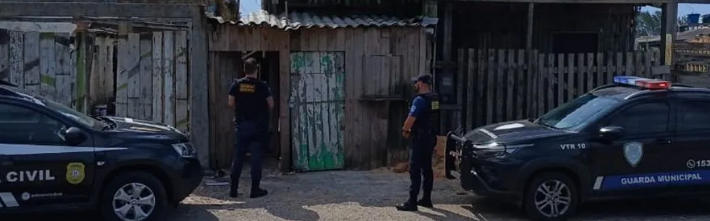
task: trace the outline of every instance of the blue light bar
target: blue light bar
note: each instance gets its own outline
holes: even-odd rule
[[[634,76],[614,76],[613,78],[613,82],[616,83],[620,84],[631,85],[635,86],[635,81],[638,80],[647,80],[644,78],[642,78]]]

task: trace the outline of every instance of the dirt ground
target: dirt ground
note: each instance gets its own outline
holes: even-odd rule
[[[262,187],[270,191],[268,196],[257,199],[248,199],[249,178],[246,170],[242,182],[241,197],[234,199],[227,198],[228,186],[201,186],[174,211],[170,221],[227,221],[236,220],[251,221],[304,220],[334,220],[392,221],[396,220],[409,221],[442,220],[450,221],[463,220],[525,220],[523,214],[515,207],[479,197],[460,191],[458,181],[446,180],[436,180],[433,197],[435,209],[420,208],[420,212],[398,212],[392,206],[405,200],[407,196],[408,178],[407,174],[399,174],[386,170],[372,171],[337,171],[282,175],[277,174],[265,175]],[[668,200],[653,200],[593,203],[584,205],[573,220],[710,220],[710,203],[697,200],[686,200],[670,199]],[[59,216],[43,217],[31,217],[47,220],[96,221],[96,218],[84,220],[75,214],[68,214]],[[24,220],[30,217],[18,217]]]

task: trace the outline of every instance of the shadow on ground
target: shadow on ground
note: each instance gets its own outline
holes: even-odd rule
[[[253,199],[248,198],[250,185],[249,168],[245,168],[240,183],[240,196],[235,199],[227,198],[228,186],[203,186],[192,194],[198,197],[212,198],[221,200],[243,202],[223,209],[263,209],[275,217],[288,220],[309,220],[330,219],[336,217],[322,217],[318,214],[329,210],[329,207],[352,208],[346,210],[361,210],[366,213],[363,208],[391,209],[394,213],[394,205],[406,201],[409,182],[408,176],[404,174],[395,174],[387,170],[367,171],[333,171],[317,172],[283,175],[267,175],[263,178],[262,187],[269,191],[269,195],[263,198]],[[440,208],[439,204],[455,205],[466,203],[467,196],[456,195],[456,182],[436,180],[432,198],[436,205],[434,209],[428,209],[421,207],[417,215],[436,220],[470,220],[467,215],[463,215],[451,212],[444,208]],[[348,215],[339,213],[339,217]]]

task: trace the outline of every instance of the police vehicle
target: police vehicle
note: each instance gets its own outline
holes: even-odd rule
[[[202,181],[202,170],[193,148],[186,136],[173,127],[123,117],[90,117],[53,101],[33,94],[6,82],[0,82],[0,214],[23,214],[37,212],[77,210],[100,210],[101,220],[114,221],[122,220],[126,221],[159,220],[172,208],[189,195]]]
[[[710,190],[710,156],[707,145],[710,141],[710,89],[676,85],[671,86],[671,82],[630,76],[615,76],[612,84],[597,88],[566,103],[533,120],[524,120],[500,123],[480,127],[461,136],[451,133],[448,138],[459,145],[461,186],[477,194],[515,203],[524,209],[532,220],[566,220],[582,202],[599,199],[655,196],[661,194],[699,194]]]

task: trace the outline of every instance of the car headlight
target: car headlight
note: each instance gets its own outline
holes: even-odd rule
[[[506,145],[494,142],[493,143],[481,144],[473,145],[475,149],[477,154],[488,156],[494,156],[499,157],[514,153],[521,148],[532,146],[534,144],[526,144]]]
[[[196,152],[193,146],[189,143],[175,143],[177,144],[172,144],[173,149],[177,152],[180,156],[188,158],[189,157],[194,157],[196,156]]]

